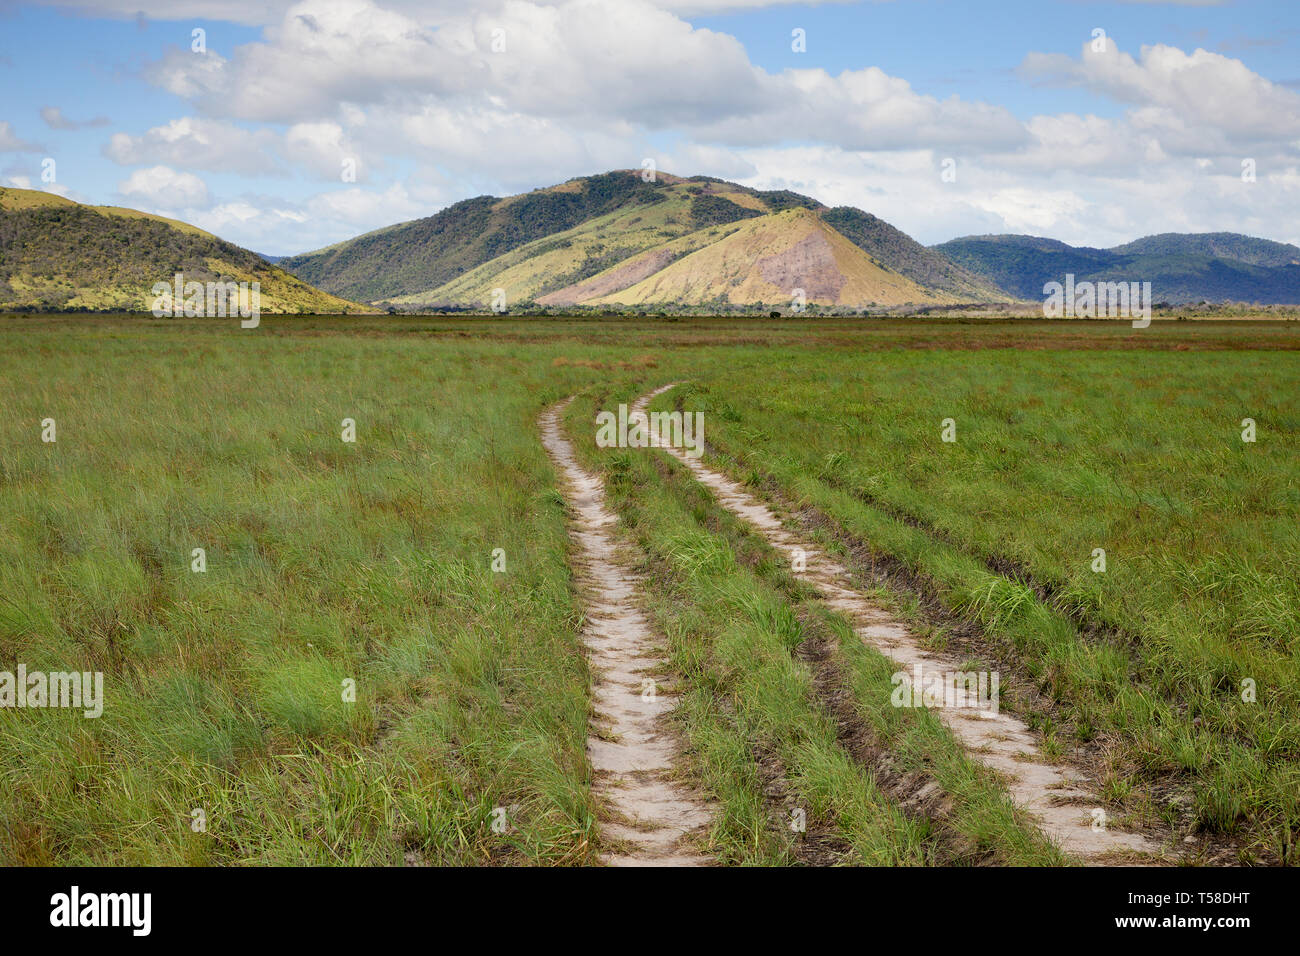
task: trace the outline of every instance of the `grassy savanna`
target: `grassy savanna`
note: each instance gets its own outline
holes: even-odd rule
[[[576,444],[606,476],[613,502],[669,600],[650,601],[680,683],[685,773],[721,807],[709,849],[728,863],[801,860],[772,776],[831,849],[816,859],[880,863],[1057,861],[930,715],[884,706],[890,664],[861,647],[764,548],[661,454],[594,449],[589,414],[671,380],[691,383],[663,399],[702,409],[719,464],[820,509],[829,538],[855,537],[923,572],[939,594],[1060,699],[1042,722],[1047,740],[1088,733],[1114,756],[1105,797],[1136,815],[1159,812],[1166,779],[1187,784],[1201,826],[1273,842],[1295,810],[1295,486],[1294,325],[1121,325],[691,320],[285,319],[266,317],[255,331],[231,321],[160,321],[132,318],[6,318],[0,329],[0,670],[103,670],[105,714],[0,709],[0,863],[593,863],[598,829],[584,753],[589,695],[563,502],[535,429],[538,412],[556,399],[581,393],[567,418]],[[897,774],[921,772],[941,786],[948,807],[940,820],[903,806],[876,769],[838,741],[836,722],[850,718],[893,758]],[[850,693],[853,714],[828,712],[806,644],[823,644]],[[1258,681],[1256,705],[1233,702],[1242,676]],[[1256,418],[1260,441],[1239,448],[1241,417]],[[958,444],[938,445],[941,418],[957,419]],[[1107,548],[1107,574],[1087,570],[1093,547]],[[57,443],[41,443],[43,419],[56,419]],[[357,442],[341,442],[341,419],[355,419]],[[1016,584],[1012,568],[1044,587],[1044,596]],[[491,572],[492,549],[506,550],[506,573]],[[207,572],[190,571],[197,547],[206,549]],[[507,832],[493,832],[494,809],[506,808]]]
[[[843,620],[823,609],[758,535],[724,512],[687,470],[665,458],[634,451],[598,452],[590,426],[596,411],[635,399],[636,389],[599,389],[570,409],[571,430],[585,445],[590,465],[603,468],[609,496],[646,559],[647,578],[655,583],[646,605],[666,636],[670,660],[683,685],[677,721],[700,778],[721,800],[716,834],[720,858],[728,862],[768,862],[807,858],[820,862],[896,865],[999,863],[1021,865],[1060,863],[1063,856],[1009,803],[996,778],[967,757],[931,711],[892,708],[888,695],[857,692],[858,687],[888,687],[896,666],[864,646]],[[785,796],[785,814],[764,806],[763,794],[776,778]],[[793,837],[788,825],[792,811],[801,810],[816,841]],[[830,646],[835,679],[807,653],[813,644]],[[834,712],[837,684],[854,692],[848,715]],[[926,785],[947,799],[916,798]]]
[[[1098,756],[1106,795],[1138,819],[1190,822],[1194,830],[1240,837],[1246,858],[1286,856],[1300,820],[1300,469],[1300,359],[1292,352],[915,351],[795,355],[779,367],[757,359],[703,377],[673,400],[704,411],[720,462],[735,474],[815,510],[830,521],[823,540],[863,544],[921,576],[949,609],[978,622],[1004,660],[1016,661],[1056,706],[1034,715],[1059,753],[1086,742]],[[956,442],[941,441],[943,420],[953,419]],[[1256,442],[1241,440],[1246,418],[1255,421]],[[1097,548],[1105,549],[1105,572],[1094,571]]]
[[[55,710],[0,710],[0,859],[5,863],[400,863],[408,850],[416,861],[479,863],[499,858],[552,863],[587,860],[592,816],[585,782],[586,674],[567,585],[565,515],[533,426],[538,406],[608,373],[552,363],[563,348],[524,360],[506,343],[402,336],[257,336],[236,324],[14,322],[0,350],[5,412],[0,432],[0,594],[0,669],[103,671],[107,696],[102,718]],[[508,808],[508,834],[489,828],[495,807]],[[40,422],[55,419],[57,442],[41,443]],[[505,549],[506,574],[490,571],[494,548]],[[206,550],[206,573],[191,571],[192,550]],[[356,420],[356,443],[341,441],[344,418]],[[342,700],[345,679],[356,682],[356,704]],[[205,814],[207,833],[192,832],[194,810]]]

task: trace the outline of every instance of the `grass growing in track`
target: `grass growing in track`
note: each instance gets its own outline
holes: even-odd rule
[[[633,399],[635,392],[615,397],[584,395],[571,407],[567,426],[591,466],[603,469],[609,499],[650,561],[648,609],[667,636],[671,666],[683,678],[683,695],[675,713],[698,775],[721,805],[714,834],[725,862],[772,862],[792,853],[791,834],[763,807],[765,783],[756,758],[771,753],[783,772],[786,801],[805,810],[809,824],[826,826],[849,850],[843,861],[877,865],[990,862],[1016,865],[1057,864],[1065,860],[1028,819],[1015,811],[995,777],[968,758],[933,712],[892,708],[888,695],[896,665],[866,648],[841,617],[823,610],[758,535],[724,512],[688,471],[659,452],[647,450],[599,450],[594,447],[594,413]],[[894,800],[878,787],[874,771],[857,762],[839,742],[840,730],[815,688],[812,668],[795,653],[815,633],[832,644],[837,667],[857,693],[858,719],[870,728],[877,745],[891,752],[895,771],[932,776],[953,800],[941,833],[930,819],[905,815]],[[886,689],[883,694],[861,692],[861,686]]]
[[[778,366],[753,360],[703,372],[685,407],[703,410],[729,470],[752,481],[769,474],[795,499],[813,505],[876,550],[899,557],[933,581],[943,601],[1003,638],[1069,712],[1078,738],[1103,740],[1110,747],[1107,794],[1141,812],[1176,817],[1178,808],[1145,799],[1145,784],[1170,773],[1191,782],[1195,823],[1211,832],[1244,833],[1259,849],[1286,856],[1300,817],[1300,471],[1300,361],[1293,352],[906,352],[792,354]],[[1257,442],[1242,442],[1243,418],[1256,420]],[[957,442],[941,441],[942,420],[955,420]],[[1106,572],[1093,572],[1094,548],[1106,549]],[[1044,600],[1019,577],[1048,589]]]
[[[646,597],[651,614],[666,633],[671,667],[685,678],[684,696],[677,715],[702,778],[720,802],[714,838],[721,861],[737,863],[784,863],[789,857],[788,841],[764,806],[757,747],[771,750],[784,767],[797,806],[805,807],[810,826],[831,820],[860,863],[915,864],[927,862],[928,825],[907,820],[856,766],[837,742],[834,723],[811,703],[811,675],[790,656],[800,628],[787,616],[779,627],[770,626],[771,617],[790,610],[739,565],[728,543],[702,529],[655,477],[650,451],[618,451],[605,461],[607,494],[647,553],[664,564],[668,575],[652,574],[654,593]],[[594,466],[605,456],[593,455],[595,403],[584,395],[567,415],[569,430]]]

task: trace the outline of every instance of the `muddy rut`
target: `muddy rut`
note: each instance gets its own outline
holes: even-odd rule
[[[1087,861],[1103,862],[1106,854],[1160,853],[1160,845],[1140,835],[1111,828],[1094,811],[1103,812],[1088,781],[1071,768],[1051,763],[1039,750],[1034,735],[1019,717],[992,707],[938,707],[939,717],[975,759],[997,771],[1005,781],[1007,790],[1014,802],[1036,817],[1041,829],[1068,853]],[[840,563],[785,527],[768,506],[750,495],[739,485],[676,448],[660,444],[708,488],[723,507],[756,527],[774,548],[792,558],[802,552],[805,569],[798,577],[815,586],[827,604],[846,616],[864,643],[894,660],[910,677],[919,671],[923,681],[962,670],[962,661],[926,649],[906,625],[853,587],[850,574]],[[632,408],[644,412],[653,398],[675,387],[675,382],[640,398]]]
[[[608,849],[601,859],[611,865],[706,865],[712,861],[693,847],[702,840],[712,815],[707,805],[674,779],[672,771],[677,750],[663,719],[672,706],[672,698],[666,694],[663,661],[658,655],[659,640],[638,605],[643,581],[621,555],[610,529],[618,521],[605,504],[601,479],[581,468],[560,423],[571,398],[543,412],[539,423],[544,446],[562,476],[562,489],[574,518],[570,534],[579,549],[574,564],[575,579],[586,608],[583,632],[592,674],[593,716],[586,749],[594,771],[593,790],[602,809],[601,836]]]

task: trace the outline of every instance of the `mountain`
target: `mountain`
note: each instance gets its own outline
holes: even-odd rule
[[[154,304],[153,285],[162,281],[170,286],[176,273],[182,273],[185,281],[210,282],[260,282],[262,313],[336,313],[373,311],[365,306],[325,293],[257,255],[185,223],[125,208],[85,205],[42,191],[0,188],[0,311],[38,310],[149,311]]]
[[[1108,249],[1074,247],[1055,240],[1019,235],[970,236],[932,246],[954,262],[1022,299],[1041,299],[1046,282],[1063,282],[1066,273],[1074,273],[1076,281],[1151,281],[1153,298],[1158,302],[1189,304],[1203,301],[1272,304],[1300,304],[1300,247],[1231,233],[1176,234],[1167,232]]]
[[[835,207],[823,213],[822,219],[861,248],[881,261],[889,262],[894,269],[924,286],[943,290],[970,302],[1006,299],[1002,290],[961,266],[948,257],[925,246],[878,217],[853,207]]]
[[[1124,255],[1152,255],[1157,256],[1184,255],[1223,259],[1265,267],[1279,267],[1300,264],[1300,247],[1288,244],[1232,233],[1211,233],[1189,234],[1166,233],[1147,237],[1113,248],[1112,252]]]
[[[796,208],[751,218],[738,225],[706,231],[712,241],[688,255],[677,258],[643,278],[582,301],[595,305],[650,305],[666,302],[691,306],[742,306],[751,304],[788,305],[793,289],[803,289],[807,302],[853,307],[939,300],[935,293],[885,266],[826,223],[814,210]],[[610,275],[607,271],[587,281],[596,282]]]
[[[799,288],[808,303],[854,308],[908,304],[929,305],[1006,300],[1005,292],[875,217],[849,207],[828,208],[817,201],[786,190],[762,191],[708,177],[684,178],[662,172],[646,183],[639,171],[621,169],[506,198],[484,196],[459,202],[429,217],[381,229],[314,252],[282,259],[282,265],[303,279],[336,294],[371,302],[417,307],[490,307],[500,289],[508,306],[631,306],[788,307]]]
[[[1077,281],[1150,281],[1154,300],[1178,305],[1201,302],[1300,303],[1300,247],[1231,233],[1158,234],[1108,249],[1072,246],[1056,240],[1022,235],[967,236],[927,248],[878,217],[851,207],[830,207],[788,190],[763,191],[704,176],[685,178],[660,172],[648,183],[637,169],[588,176],[507,198],[481,196],[457,203],[432,216],[384,228],[310,253],[287,257],[260,256],[182,222],[120,207],[86,206],[46,192],[0,188],[0,311],[149,311],[154,285],[182,272],[186,281],[260,282],[263,313],[340,313],[373,311],[374,306],[487,309],[503,297],[508,308],[691,308],[717,310],[788,308],[801,289],[806,303],[842,309],[1042,300],[1044,285],[1073,273]]]

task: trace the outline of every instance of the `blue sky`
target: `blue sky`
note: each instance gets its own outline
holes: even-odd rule
[[[1103,246],[1162,231],[1241,231],[1295,243],[1300,236],[1300,3],[1264,0],[1111,3],[949,0],[770,5],[761,0],[485,0],[479,3],[402,0],[71,0],[62,4],[0,3],[0,184],[47,188],[86,202],[129,205],[186,219],[258,251],[280,254],[307,250],[485,192],[506,194],[652,158],[665,170],[722,176],[762,187],[788,187],[874,212],[928,243],[979,232],[1026,232]],[[190,51],[193,29],[205,30],[206,53]],[[790,48],[794,29],[806,31],[806,53]],[[40,181],[45,159],[56,160],[54,183]],[[1094,28],[1105,29],[1108,45],[1089,47]],[[955,182],[940,177],[946,159],[955,164]],[[350,160],[359,173],[352,183],[339,170]],[[1241,181],[1244,161],[1254,163],[1254,181]],[[506,48],[492,49],[496,29]]]
[[[1028,50],[1076,54],[1080,37],[1090,37],[1093,27],[1103,27],[1129,51],[1146,44],[1167,43],[1247,56],[1250,68],[1275,81],[1300,81],[1300,3],[1284,0],[1204,6],[1129,3],[1049,2],[1042,0],[1004,0],[997,2],[944,0],[812,6],[785,5],[740,13],[692,17],[694,25],[731,33],[744,43],[753,60],[770,70],[806,65],[789,47],[790,24],[801,25],[812,39],[807,57],[832,73],[872,64],[907,80],[920,92],[942,97],[953,95],[999,102],[1024,119],[1037,112],[1086,111],[1112,116],[1121,113],[1120,105],[1086,91],[1035,87],[1016,78],[1016,69]]]

